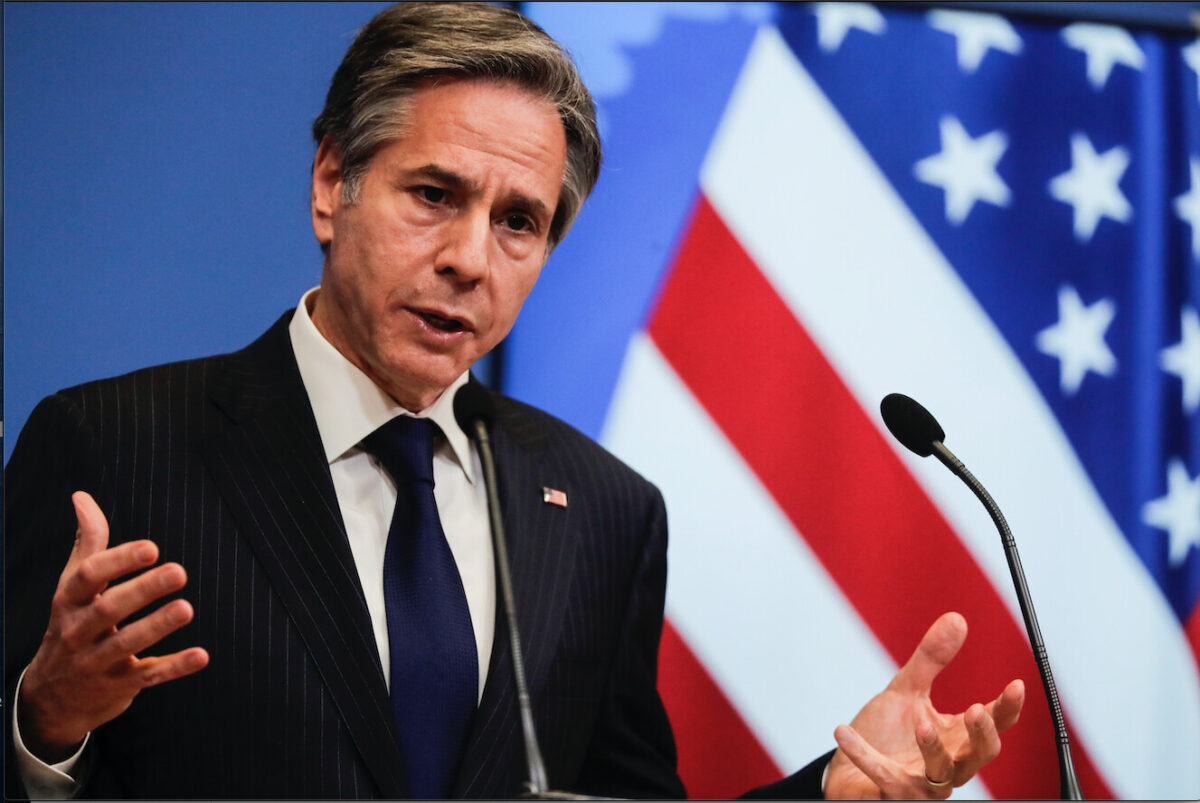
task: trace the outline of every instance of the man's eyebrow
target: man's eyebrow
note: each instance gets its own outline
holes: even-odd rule
[[[473,191],[478,189],[477,183],[449,169],[431,163],[410,171],[410,175],[417,177],[425,177],[447,186],[468,191]]]
[[[410,171],[409,176],[427,178],[444,186],[455,189],[468,192],[477,191],[479,187],[478,183],[460,174],[436,164],[430,163]],[[526,209],[535,215],[549,218],[552,213],[547,204],[539,199],[531,197],[519,192],[510,193],[509,199],[517,205]]]

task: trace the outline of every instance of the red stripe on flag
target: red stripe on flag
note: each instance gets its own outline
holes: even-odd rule
[[[1185,633],[1197,664],[1200,668],[1200,603],[1198,603],[1184,624]]]
[[[1028,695],[1020,725],[1005,734],[1002,755],[981,773],[992,794],[1000,798],[1054,798],[1059,790],[1055,745],[1049,712],[1026,636],[967,549],[875,427],[820,350],[705,199],[701,198],[648,330],[658,348],[757,475],[895,662],[903,665],[930,623],[945,610],[958,610],[967,618],[974,635],[934,686],[934,699],[940,710],[961,711],[974,701],[991,699],[1014,677],[1024,678]],[[1072,749],[1081,784],[1088,797],[1114,797],[1078,740]],[[822,645],[836,662],[836,644]]]
[[[752,788],[776,781],[784,776],[750,728],[705,668],[670,623],[665,622],[660,649],[658,686],[675,734],[679,756],[679,771],[691,799],[730,799]]]

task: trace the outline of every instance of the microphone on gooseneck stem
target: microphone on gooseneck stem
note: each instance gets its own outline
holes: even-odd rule
[[[922,457],[933,455],[963,481],[983,504],[999,530],[1027,632],[1049,704],[1055,729],[1060,777],[1060,797],[1064,800],[1084,800],[1075,772],[1065,722],[1049,662],[1015,542],[1004,516],[986,489],[944,445],[945,433],[935,418],[921,405],[911,398],[898,393],[885,396],[880,405],[882,417],[889,431],[907,448]]]
[[[488,393],[480,386],[471,381],[460,388],[455,397],[453,407],[457,423],[477,446],[483,467],[496,570],[508,627],[514,676],[522,724],[525,750],[528,767],[527,793],[535,797],[544,794],[548,788],[547,775],[536,737],[531,701],[526,682],[523,657],[516,617],[507,549],[500,509],[494,461],[488,430],[495,417],[494,402]]]
[[[528,776],[524,798],[542,800],[593,800],[597,798],[549,789],[547,774],[536,736],[532,705],[528,689],[513,592],[507,547],[500,507],[496,469],[488,430],[495,420],[495,405],[492,397],[483,386],[471,380],[457,391],[453,404],[455,418],[460,427],[476,445],[483,469],[494,555],[495,568],[509,635],[513,673],[521,719]]]

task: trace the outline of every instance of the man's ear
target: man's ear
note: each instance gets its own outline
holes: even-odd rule
[[[320,143],[314,159],[312,174],[311,205],[312,222],[316,238],[323,247],[327,247],[333,240],[333,216],[342,204],[341,196],[343,184],[340,150],[329,136],[325,136]]]

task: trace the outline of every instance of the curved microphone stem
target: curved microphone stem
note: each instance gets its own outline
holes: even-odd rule
[[[482,420],[476,420],[474,436],[479,449],[484,474],[496,567],[512,650],[512,660],[529,774],[527,785],[527,795],[535,798],[548,796],[548,782],[545,767],[537,741],[532,712],[532,706],[526,681],[522,650],[516,616],[509,562],[500,509],[494,460],[486,425]]]
[[[953,454],[939,441],[932,441],[933,454],[968,486],[985,507],[1000,533],[1008,564],[1015,586],[1022,615],[1050,708],[1055,729],[1060,776],[1060,797],[1064,800],[1084,800],[1073,764],[1067,730],[1051,669],[1015,542],[1004,516],[986,489]]]

